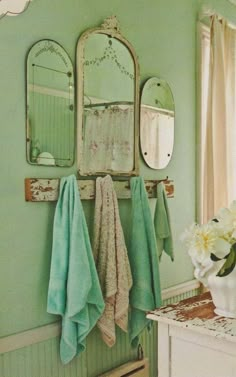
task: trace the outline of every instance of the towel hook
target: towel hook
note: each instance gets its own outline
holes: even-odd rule
[[[157,184],[161,182],[164,182],[169,180],[169,178],[167,175],[166,178],[157,180]]]

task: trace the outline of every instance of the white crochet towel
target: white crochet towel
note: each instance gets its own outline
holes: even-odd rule
[[[119,214],[118,204],[116,195],[111,177],[109,175],[104,178],[99,177],[96,181],[95,219],[94,228],[94,245],[93,249],[95,261],[105,304],[105,309],[97,324],[101,332],[104,341],[110,348],[116,343],[115,323],[124,331],[127,332],[128,324],[129,291],[132,285],[132,278],[123,232],[121,225]]]

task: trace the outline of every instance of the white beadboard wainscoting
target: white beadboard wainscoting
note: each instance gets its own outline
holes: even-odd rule
[[[117,329],[117,345],[110,350],[102,341],[98,330],[94,329],[88,338],[86,351],[80,356],[76,358],[67,366],[63,366],[60,361],[59,352],[59,338],[61,329],[60,322],[51,324],[5,337],[0,338],[0,377],[7,377],[95,377],[100,373],[104,372],[123,363],[136,358],[136,350],[131,349],[127,335]],[[183,299],[191,297],[199,293],[200,289],[199,281],[193,280],[162,290],[163,305],[165,305],[176,302]],[[157,374],[157,359],[156,355],[157,351],[156,326],[154,325],[152,331],[145,331],[140,341],[144,350],[145,357],[149,357],[150,367],[150,372],[153,377]]]

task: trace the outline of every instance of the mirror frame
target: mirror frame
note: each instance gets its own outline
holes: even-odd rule
[[[105,19],[101,26],[89,29],[86,30],[80,37],[77,44],[76,61],[77,85],[77,153],[78,173],[82,176],[93,176],[109,174],[115,176],[136,176],[139,172],[139,100],[139,85],[140,77],[138,61],[136,53],[133,47],[128,40],[121,35],[119,23],[115,15]],[[85,55],[84,57],[85,43],[91,34],[104,34],[116,39],[126,46],[129,51],[134,64],[134,142],[134,166],[133,170],[129,172],[119,171],[109,171],[89,172],[83,171],[83,127],[84,105],[84,69]]]
[[[143,158],[143,160],[148,167],[154,170],[161,170],[167,168],[172,158],[173,154],[175,138],[175,106],[173,93],[170,86],[166,80],[156,76],[152,76],[147,79],[144,82],[142,86],[140,98],[140,144],[141,154]],[[161,167],[156,167],[146,158],[145,151],[143,146],[142,133],[142,117],[141,113],[142,107],[142,100],[144,91],[147,87],[148,90],[148,84],[150,88],[154,85],[152,81],[153,81],[156,80],[160,82],[164,82],[170,93],[173,100],[173,106],[174,110],[159,107],[159,111],[162,112],[168,111],[169,112],[173,112],[173,119],[174,123],[173,134],[173,144],[171,149],[170,158],[166,165]]]
[[[71,72],[73,80],[74,89],[76,84],[75,81],[75,77],[74,66],[72,61],[69,55],[63,46],[54,40],[46,38],[47,39],[41,39],[37,41],[32,45],[30,47],[28,51],[26,56],[25,69],[25,99],[26,103],[25,108],[25,122],[26,144],[26,160],[30,165],[48,167],[57,167],[68,168],[74,165],[75,159],[75,130],[76,126],[75,107],[76,106],[75,89],[73,95],[73,146],[72,144],[73,149],[72,152],[73,156],[70,165],[53,164],[40,164],[36,162],[31,161],[30,157],[31,151],[31,133],[28,121],[29,103],[28,79],[28,66],[29,62],[28,60],[31,52],[34,47],[38,44],[43,42],[47,42],[53,43],[62,50],[67,56],[68,61],[71,65]]]

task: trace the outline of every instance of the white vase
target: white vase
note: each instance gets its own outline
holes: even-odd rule
[[[214,312],[218,315],[231,318],[236,318],[236,267],[229,275],[223,277],[219,277],[215,275],[210,275],[208,278],[208,284],[207,284],[211,294],[213,302],[216,308],[215,308]]]

